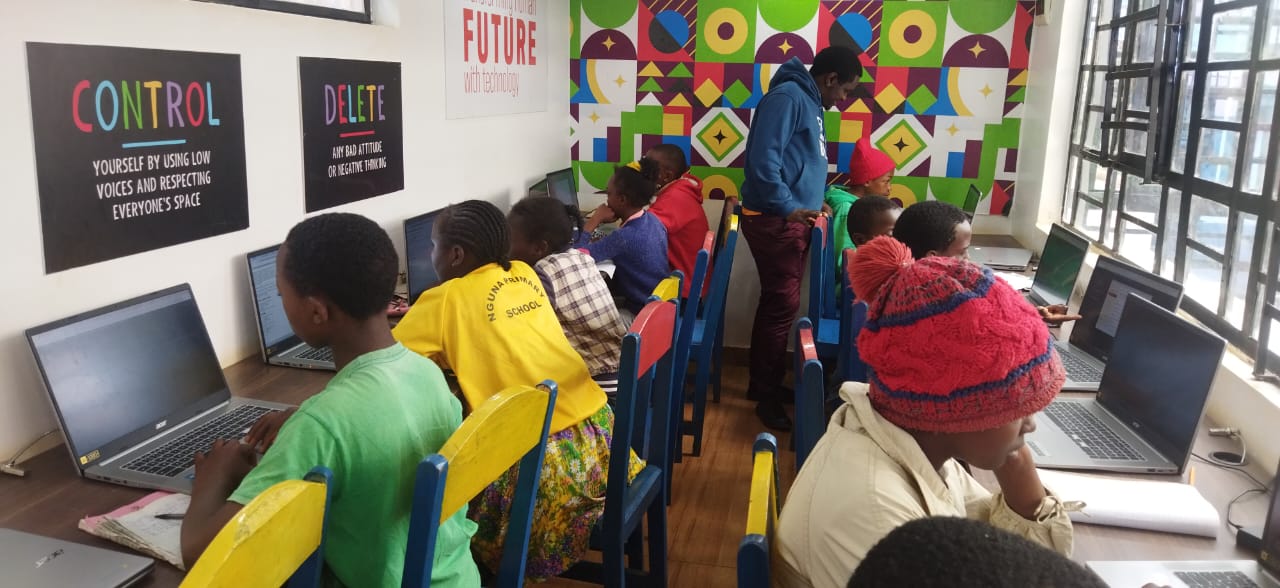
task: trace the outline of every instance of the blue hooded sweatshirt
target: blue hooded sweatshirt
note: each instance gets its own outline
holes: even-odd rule
[[[821,210],[829,170],[823,121],[824,112],[817,84],[799,59],[793,57],[779,68],[766,95],[760,101],[755,111],[746,145],[745,178],[742,188],[742,205],[745,209],[773,216],[786,216],[798,209]]]

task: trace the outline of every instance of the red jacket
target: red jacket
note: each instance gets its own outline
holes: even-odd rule
[[[708,221],[702,206],[702,181],[689,172],[662,187],[649,209],[666,227],[668,235],[668,258],[671,268],[679,270],[684,274],[685,278],[682,294],[687,296],[697,255],[703,243],[708,227]]]

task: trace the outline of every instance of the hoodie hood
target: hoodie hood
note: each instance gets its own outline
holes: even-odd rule
[[[703,202],[702,185],[702,181],[690,172],[686,172],[685,174],[661,187],[658,191],[657,197],[660,198],[669,194],[692,199],[696,203],[700,204]]]
[[[789,82],[794,83],[821,108],[821,96],[816,82],[803,63],[798,58],[793,57],[778,68],[772,80],[770,87],[772,88]]]

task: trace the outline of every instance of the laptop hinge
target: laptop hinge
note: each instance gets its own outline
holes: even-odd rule
[[[203,412],[199,413],[155,436],[149,438],[124,450],[116,455],[95,465],[106,466],[132,453],[145,446],[150,445],[158,440],[184,429],[185,426],[227,406],[230,402],[230,399],[214,406]]]

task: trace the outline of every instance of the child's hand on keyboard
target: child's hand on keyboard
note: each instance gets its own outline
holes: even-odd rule
[[[208,492],[225,497],[229,495],[256,465],[257,456],[252,446],[233,440],[219,440],[214,442],[209,451],[202,453],[196,453],[194,460],[195,472],[195,479],[193,483],[193,494],[199,490],[202,494]]]
[[[1080,314],[1068,314],[1069,310],[1067,306],[1062,304],[1057,304],[1046,306],[1037,306],[1037,310],[1044,321],[1054,325],[1059,325],[1065,322],[1078,320],[1082,318]]]
[[[249,430],[243,441],[246,445],[251,446],[259,453],[265,453],[274,442],[282,425],[295,412],[297,408],[290,408],[282,411],[273,411],[262,416]]]

